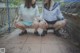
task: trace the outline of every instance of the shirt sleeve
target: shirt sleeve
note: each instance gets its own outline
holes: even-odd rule
[[[63,18],[64,20],[64,17],[60,9],[60,6],[58,6],[57,11],[57,15],[58,19],[62,20]]]
[[[37,5],[36,6],[35,16],[34,20],[37,21],[39,21],[40,16],[39,11],[39,9]]]

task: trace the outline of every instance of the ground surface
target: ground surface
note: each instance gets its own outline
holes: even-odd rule
[[[37,36],[33,34],[29,34],[21,36],[18,36],[18,35],[20,32],[20,30],[15,30],[15,31],[10,34],[11,35],[6,35],[2,38],[0,38],[0,48],[6,48],[6,53],[80,53],[80,50],[71,43],[68,41],[60,37],[55,36],[57,35],[51,34],[47,34],[47,35],[43,37]]]

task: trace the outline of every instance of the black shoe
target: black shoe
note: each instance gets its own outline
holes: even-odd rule
[[[24,31],[23,31],[18,35],[20,36],[28,33],[27,32],[25,29]]]
[[[43,34],[42,32],[41,36],[45,36],[47,33],[47,31],[43,31]]]
[[[37,36],[39,36],[39,35],[38,31],[36,31],[33,33]]]
[[[59,32],[59,30],[55,30],[54,33],[56,36],[60,37],[61,35]]]

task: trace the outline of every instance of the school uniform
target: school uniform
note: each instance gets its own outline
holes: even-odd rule
[[[26,5],[22,4],[21,4],[19,8],[19,13],[18,11],[19,17],[19,19],[23,20],[18,22],[20,22],[20,23],[25,25],[26,26],[32,26],[33,22],[36,21],[36,18],[39,17],[39,10],[37,4],[34,9],[33,7],[28,8],[24,6]]]

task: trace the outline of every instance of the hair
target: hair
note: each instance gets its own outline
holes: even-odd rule
[[[32,0],[25,0],[25,7],[30,8],[32,6],[34,8],[35,8],[36,2],[33,4],[32,5]]]
[[[50,9],[51,1],[52,0],[48,0],[48,2],[49,3],[44,3],[44,8],[48,9],[49,10]],[[45,0],[43,1],[45,2]]]

